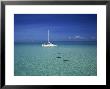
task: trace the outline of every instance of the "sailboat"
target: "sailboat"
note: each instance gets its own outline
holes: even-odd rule
[[[58,45],[56,45],[51,43],[49,37],[49,33],[50,33],[48,29],[48,43],[46,44],[42,44],[42,47],[53,47]]]

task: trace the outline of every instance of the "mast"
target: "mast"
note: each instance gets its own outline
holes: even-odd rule
[[[49,42],[49,29],[48,31],[48,44]]]

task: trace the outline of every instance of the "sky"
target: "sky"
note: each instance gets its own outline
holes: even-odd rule
[[[97,39],[97,14],[15,14],[14,17],[14,41],[17,42],[34,42],[43,41],[47,41],[47,31],[50,30],[50,41],[96,41]]]

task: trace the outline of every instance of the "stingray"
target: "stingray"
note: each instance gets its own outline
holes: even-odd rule
[[[55,58],[62,58],[59,56],[57,57]]]
[[[62,60],[65,61],[70,61],[68,60]]]

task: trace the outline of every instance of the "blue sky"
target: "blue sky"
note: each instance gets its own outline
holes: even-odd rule
[[[43,41],[47,41],[47,34],[48,28],[50,31],[50,40],[53,41],[96,41],[97,39],[97,15],[95,14],[15,14],[14,17],[14,41],[17,42],[32,42]]]

